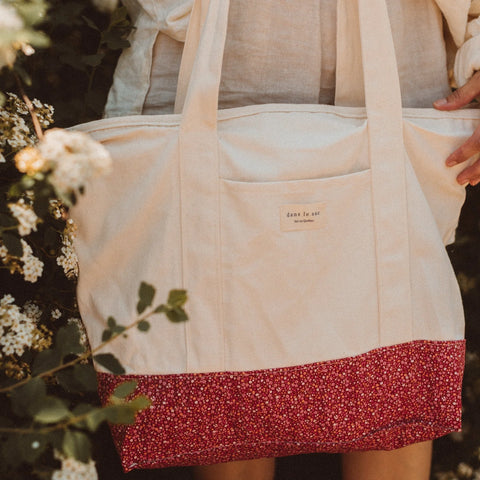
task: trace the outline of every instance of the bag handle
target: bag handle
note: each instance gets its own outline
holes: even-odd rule
[[[376,249],[379,316],[379,336],[382,346],[413,339],[413,326],[404,320],[412,319],[406,189],[406,154],[403,142],[403,125],[400,86],[392,34],[385,0],[339,0],[339,12],[358,7],[368,129]],[[204,302],[196,307],[191,306],[191,315],[202,319],[201,329],[212,328],[212,332],[218,331],[218,324],[212,320],[221,314],[219,270],[220,246],[219,205],[217,113],[221,72],[228,20],[229,0],[195,0],[186,46],[185,61],[182,66],[181,90],[187,86],[180,128],[180,166],[182,214],[181,226],[184,233],[183,260],[185,289],[194,288]],[[188,353],[196,357],[196,363],[209,371],[209,352],[214,360],[224,348],[220,341],[217,345],[211,344],[208,351]],[[212,309],[206,304],[215,298],[216,306]],[[200,249],[191,247],[190,242],[202,245]],[[180,92],[177,108],[182,104]],[[191,54],[197,44],[196,55]],[[190,324],[187,329],[196,327]]]

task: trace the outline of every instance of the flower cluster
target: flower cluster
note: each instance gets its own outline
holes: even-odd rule
[[[0,30],[6,33],[5,38],[0,44],[0,68],[4,66],[12,66],[15,61],[17,53],[17,50],[22,48],[27,49],[27,45],[20,42],[16,42],[15,38],[21,31],[24,27],[24,23],[22,19],[14,8],[3,1],[0,1]]]
[[[72,219],[68,219],[66,223],[66,227],[62,235],[63,245],[60,250],[61,254],[56,259],[57,264],[62,267],[67,278],[74,279],[78,277],[78,258],[73,246],[73,240],[75,235],[76,225]]]
[[[111,158],[107,150],[99,143],[83,132],[75,132],[58,129],[53,129],[46,132],[43,140],[38,143],[38,154],[46,161],[43,170],[47,168],[53,172],[49,176],[50,182],[61,196],[78,189],[86,183],[88,179],[108,172],[111,166]]]
[[[44,263],[34,255],[32,248],[26,241],[22,239],[21,243],[23,250],[22,256],[18,257],[9,253],[5,245],[0,243],[0,258],[5,265],[9,268],[11,273],[18,272],[24,276],[25,281],[32,283],[36,282],[43,272]]]
[[[111,158],[107,150],[99,143],[83,132],[76,132],[59,129],[51,129],[46,132],[42,140],[34,147],[25,149],[16,154],[15,160],[17,168],[20,172],[32,175],[41,172],[46,173],[48,182],[53,186],[59,197],[63,199],[73,191],[77,190],[84,185],[88,179],[109,172],[111,165]]]
[[[17,355],[22,356],[26,349],[32,349],[37,351],[41,351],[47,348],[51,345],[51,332],[47,331],[44,327],[39,326],[39,321],[42,313],[38,306],[32,302],[28,302],[21,308],[15,304],[15,300],[11,295],[7,294],[0,299],[0,359],[6,356]]]
[[[37,223],[39,220],[33,209],[31,204],[27,204],[23,198],[14,203],[7,204],[13,216],[17,220],[19,224],[18,228],[18,232],[20,236],[24,236],[28,235],[33,231],[37,231]]]
[[[4,153],[15,152],[25,147],[33,146],[36,140],[32,122],[26,103],[15,94],[11,93],[7,93],[7,99],[4,105],[0,109],[0,156],[5,162]],[[54,110],[52,106],[41,102],[37,99],[32,100],[35,114],[42,128],[46,128],[53,123],[53,116]]]
[[[20,9],[17,1],[9,0],[0,0],[0,69],[6,66],[12,68],[14,64],[19,51],[23,52],[24,55],[29,56],[35,52],[33,46],[46,47],[49,43],[48,37],[43,33],[33,27],[44,19],[47,8],[46,2],[40,1],[31,2],[27,11]]]
[[[66,458],[56,453],[56,458],[62,461],[61,469],[54,472],[51,478],[53,480],[98,480],[98,475],[95,467],[95,463],[91,460],[87,463],[83,463],[78,461],[73,458]]]

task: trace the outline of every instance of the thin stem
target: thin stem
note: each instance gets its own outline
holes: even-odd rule
[[[40,123],[36,114],[35,109],[30,99],[26,94],[23,87],[22,83],[17,73],[13,72],[18,88],[23,100],[26,105],[32,120],[33,125],[38,139],[42,139],[44,135]]]
[[[89,350],[79,356],[64,364],[59,365],[51,369],[34,376],[35,377],[29,376],[18,382],[8,387],[0,388],[0,393],[3,393],[11,391],[29,382],[33,378],[43,378],[52,375],[61,370],[65,369],[91,357],[97,352],[102,349],[107,345],[115,340],[118,336],[122,335],[127,331],[137,326],[141,322],[147,319],[156,312],[152,311],[138,319],[133,323],[127,326],[122,332],[114,334],[111,338],[102,343],[93,350]]]

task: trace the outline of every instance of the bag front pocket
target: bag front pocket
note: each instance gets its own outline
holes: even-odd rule
[[[224,325],[227,369],[240,370],[295,365],[348,356],[374,348],[378,341],[375,260],[370,169],[356,173],[323,179],[256,183],[221,180],[221,222]]]

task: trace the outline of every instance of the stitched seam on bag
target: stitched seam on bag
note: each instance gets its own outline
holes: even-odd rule
[[[68,129],[71,130],[84,131],[90,133],[98,132],[107,131],[124,128],[131,128],[135,127],[148,128],[178,128],[181,124],[178,122],[170,124],[166,123],[145,123],[144,119],[146,116],[142,115],[138,115],[139,119],[138,122],[119,123],[111,124],[113,125],[100,126],[97,128],[86,128],[89,124],[84,124]],[[107,121],[111,119],[101,119],[97,121],[99,122]]]
[[[217,172],[216,181],[216,190],[218,211],[217,212],[217,226],[216,239],[218,243],[217,246],[217,251],[218,255],[216,255],[217,260],[216,264],[218,283],[218,289],[216,297],[217,307],[217,311],[220,318],[221,325],[222,345],[222,365],[225,370],[226,362],[226,346],[225,323],[224,300],[223,296],[224,292],[223,264],[222,247],[222,232],[221,228],[222,208],[220,182],[219,174],[220,170],[220,145],[218,133],[218,127],[215,131],[216,135],[216,168]]]
[[[139,465],[149,465],[167,461],[182,457],[186,457],[228,448],[246,446],[271,445],[299,446],[306,445],[314,446],[333,445],[337,445],[340,447],[350,445],[369,438],[377,436],[380,432],[386,432],[400,428],[405,427],[419,426],[428,427],[436,430],[435,435],[441,436],[441,435],[452,432],[452,426],[445,424],[439,424],[431,422],[424,422],[415,420],[410,422],[393,423],[388,426],[376,429],[369,432],[364,435],[351,440],[333,441],[320,441],[316,442],[298,441],[274,441],[240,442],[233,442],[229,444],[222,444],[206,449],[191,451],[167,457],[161,457],[157,460],[135,462],[130,464],[129,468]]]
[[[183,206],[182,183],[182,171],[181,173],[182,164],[181,160],[182,154],[182,132],[180,129],[177,139],[178,144],[177,170],[179,186],[178,192],[179,200],[179,207],[180,223],[179,221],[180,236],[179,240],[180,244],[180,262],[181,282],[182,288],[185,288],[184,261],[185,252],[184,247],[183,222]],[[190,335],[188,322],[183,322],[184,337],[185,343],[185,371],[189,372],[189,341]]]

